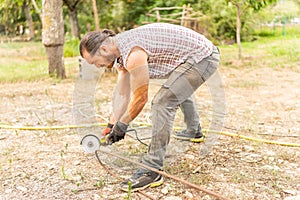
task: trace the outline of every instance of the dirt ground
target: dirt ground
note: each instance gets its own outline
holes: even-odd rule
[[[110,174],[99,164],[94,155],[85,153],[80,145],[80,138],[75,129],[67,128],[59,130],[22,130],[1,128],[0,133],[0,200],[23,199],[151,199],[196,199],[215,199],[214,197],[186,186],[174,180],[165,177],[165,184],[156,188],[149,188],[144,191],[149,197],[139,193],[124,193],[119,190],[120,180]],[[223,195],[229,199],[300,199],[300,148],[268,144],[221,135],[211,154],[204,158],[199,158],[199,150],[202,144],[195,144],[176,141],[172,137],[165,168],[166,172],[207,189]],[[266,68],[220,68],[224,84],[227,110],[226,119],[223,130],[248,136],[276,141],[300,144],[300,70],[299,65],[290,70],[283,68],[278,69]],[[0,85],[1,108],[0,113],[0,125],[25,126],[35,126],[68,125],[73,124],[72,105],[75,81],[70,79],[63,81],[54,81],[24,82]],[[96,90],[97,114],[101,123],[109,116],[111,94],[116,76],[112,74],[105,74],[100,81],[99,86]],[[210,107],[210,95],[205,84],[196,94],[203,129],[209,126]],[[131,164],[101,155],[110,171],[121,178],[127,178],[137,167]],[[119,144],[111,147],[114,152],[125,153],[130,150],[133,155],[140,155],[147,149],[134,139],[127,137]],[[149,104],[136,121],[149,123]],[[151,133],[149,128],[142,129],[136,129],[140,138]],[[176,126],[183,126],[179,111],[175,121]],[[151,89],[150,96],[152,96],[158,84],[154,85]]]

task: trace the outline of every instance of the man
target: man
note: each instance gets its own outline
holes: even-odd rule
[[[98,67],[109,67],[116,66],[118,73],[118,80],[113,101],[113,112],[110,119],[107,131],[109,140],[112,144],[124,138],[128,125],[142,110],[148,99],[149,78],[166,78],[165,82],[152,100],[151,109],[153,127],[152,130],[152,137],[148,152],[142,159],[142,163],[162,171],[167,144],[168,145],[177,108],[180,107],[183,111],[187,129],[175,134],[175,138],[194,141],[202,141],[202,133],[197,110],[191,96],[216,70],[219,64],[220,55],[218,49],[207,39],[202,35],[185,27],[163,23],[155,23],[146,25],[115,35],[112,31],[106,30],[102,32],[91,32],[86,34],[81,41],[80,46],[80,50],[81,56],[87,60],[90,64],[94,64]],[[157,186],[163,184],[163,179],[161,175],[149,170],[139,169],[131,178],[121,184],[121,189],[127,190],[129,180],[131,183],[131,191],[143,189],[149,186]]]

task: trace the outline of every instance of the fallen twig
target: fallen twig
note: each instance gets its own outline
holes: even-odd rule
[[[102,188],[100,187],[94,187],[90,188],[86,188],[78,189],[73,191],[74,193],[78,193],[87,191],[98,190]]]

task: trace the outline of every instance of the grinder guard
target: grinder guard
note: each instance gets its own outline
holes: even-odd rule
[[[89,135],[85,135],[82,139],[80,144],[81,144],[85,152],[89,153],[93,153],[100,148],[100,140],[96,135],[90,134]]]

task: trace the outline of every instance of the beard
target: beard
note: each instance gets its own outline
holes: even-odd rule
[[[111,63],[107,66],[106,67],[110,69],[114,66],[114,62]]]
[[[106,57],[107,63],[109,63],[107,67],[108,68],[112,68],[115,61],[117,57],[114,53],[112,53],[107,56]]]

